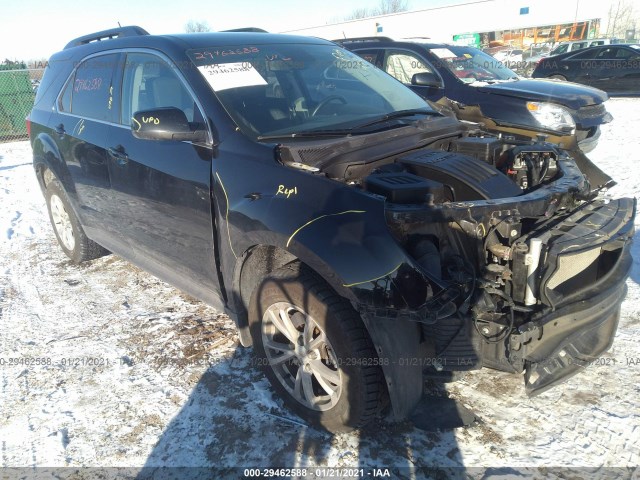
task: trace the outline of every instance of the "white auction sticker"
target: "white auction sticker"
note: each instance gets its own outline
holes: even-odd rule
[[[200,66],[198,68],[214,91],[218,91],[240,87],[260,85],[267,85],[266,81],[254,67],[249,62],[240,62],[236,63],[215,64]]]
[[[447,48],[436,48],[430,50],[431,52],[432,53],[440,58],[444,59],[449,58],[454,58],[457,56]]]

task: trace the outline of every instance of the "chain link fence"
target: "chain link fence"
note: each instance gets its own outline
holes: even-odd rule
[[[27,138],[27,133],[25,119],[32,108],[36,92],[44,72],[44,68],[34,69],[4,69],[0,67],[0,142],[14,141]]]

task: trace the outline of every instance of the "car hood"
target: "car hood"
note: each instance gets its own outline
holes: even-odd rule
[[[553,80],[523,79],[492,84],[488,84],[478,87],[478,91],[485,93],[495,94],[520,98],[533,101],[546,101],[563,105],[572,109],[576,110],[582,107],[601,104],[608,99],[607,94],[601,90],[565,81]]]

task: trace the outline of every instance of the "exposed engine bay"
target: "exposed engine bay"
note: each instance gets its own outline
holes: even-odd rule
[[[328,142],[311,142],[279,146],[280,161],[291,166],[313,171],[385,199],[386,222],[397,240],[415,261],[429,285],[427,289],[409,278],[401,290],[407,292],[415,283],[414,295],[402,297],[413,311],[412,320],[420,323],[424,342],[436,362],[430,366],[436,370],[463,370],[487,367],[524,374],[528,394],[539,393],[575,372],[608,347],[617,325],[619,300],[624,294],[624,280],[630,268],[628,249],[635,209],[635,199],[606,200],[599,195],[614,183],[584,156],[576,158],[543,140],[528,142],[488,135],[480,130],[455,131],[430,125],[428,138],[414,127],[381,132],[378,138],[355,137]],[[599,296],[612,305],[611,311],[580,310],[580,300]]]

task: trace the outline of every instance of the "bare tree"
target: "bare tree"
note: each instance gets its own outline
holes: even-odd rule
[[[350,14],[344,17],[344,20],[354,20],[366,18],[376,15],[373,13],[366,8],[359,8],[354,10],[350,13]]]
[[[195,20],[191,19],[184,25],[185,32],[189,33],[206,32],[210,32],[211,28],[207,21],[199,20]]]
[[[376,15],[383,15],[396,13],[403,12],[408,10],[408,0],[380,0],[379,6],[376,11]]]
[[[636,25],[640,25],[640,12],[635,9],[633,2],[626,0],[618,0],[616,3],[612,3],[609,10],[608,17],[608,23],[606,33],[607,37],[626,39],[627,30],[635,30]]]
[[[379,6],[373,9],[363,8],[359,8],[354,10],[348,15],[344,17],[344,20],[353,20],[367,18],[375,16],[402,12],[408,10],[409,6],[407,0],[380,0]]]

